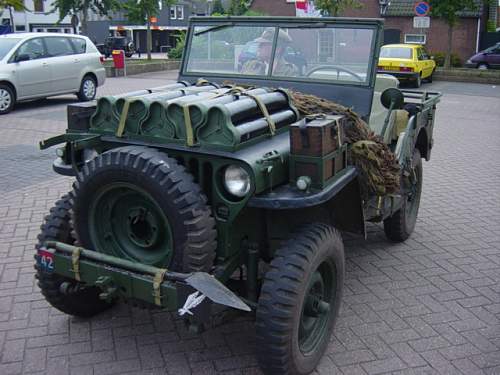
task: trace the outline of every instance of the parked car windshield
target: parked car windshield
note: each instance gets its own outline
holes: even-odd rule
[[[0,60],[4,58],[7,54],[13,47],[15,45],[22,39],[18,38],[0,38]]]
[[[259,26],[221,26],[196,26],[189,47],[185,69],[187,73],[196,73],[197,75],[210,74],[250,76],[262,76],[282,78],[294,77],[305,80],[338,81],[353,84],[368,84],[374,45],[374,31],[368,28],[340,27],[327,27],[287,28]]]
[[[412,49],[407,47],[382,47],[380,54],[381,59],[382,58],[393,58],[408,59],[412,59]]]

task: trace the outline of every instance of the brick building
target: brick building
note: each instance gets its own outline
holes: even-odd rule
[[[408,42],[415,42],[420,41],[426,45],[427,49],[433,53],[446,51],[447,46],[447,39],[448,27],[445,22],[437,18],[431,17],[430,29],[415,29],[413,25],[414,9],[416,0],[391,0],[385,15],[385,43]],[[479,47],[479,39],[481,32],[485,29],[486,19],[482,17],[483,11],[482,1],[476,0],[478,4],[477,10],[462,13],[460,22],[454,30],[452,48],[464,61],[477,51]],[[251,9],[258,10],[270,15],[295,16],[295,0],[252,0]],[[344,12],[341,16],[358,17],[381,17],[379,0],[359,0],[363,5],[361,9],[351,9]]]

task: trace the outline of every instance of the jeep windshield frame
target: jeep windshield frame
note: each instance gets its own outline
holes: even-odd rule
[[[267,17],[191,17],[190,21],[179,79],[191,82],[201,78],[218,83],[228,82],[266,87],[281,87],[312,94],[335,101],[356,111],[364,118],[368,118],[371,108],[383,27],[383,19]],[[219,40],[220,44],[216,50],[224,56],[226,69],[217,69],[210,59],[210,54],[213,47],[200,58],[200,52],[206,45],[201,38],[208,39],[217,32],[229,34],[237,28],[241,30],[240,34],[249,34],[240,44]],[[254,43],[268,43],[267,61],[256,57],[254,49],[246,51],[244,46]],[[292,69],[293,74],[277,72],[277,65],[280,61]],[[253,62],[261,71],[241,72]],[[325,41],[320,41],[320,33],[334,35]],[[329,53],[323,65],[320,54],[326,49]],[[353,57],[357,56],[358,61],[349,61],[343,65],[336,63]],[[315,40],[312,48],[304,41],[309,37]],[[309,55],[300,53],[301,48],[309,48]],[[348,40],[353,36],[363,41]],[[303,45],[296,46],[302,40]],[[290,51],[286,56],[284,50]]]

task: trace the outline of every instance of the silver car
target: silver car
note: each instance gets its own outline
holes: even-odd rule
[[[0,114],[5,114],[12,110],[16,102],[26,100],[63,94],[75,93],[81,101],[91,100],[95,98],[97,87],[103,84],[105,80],[105,70],[102,57],[95,46],[87,37],[78,35],[49,33],[19,33],[0,36]]]

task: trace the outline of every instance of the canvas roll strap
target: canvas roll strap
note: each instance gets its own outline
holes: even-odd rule
[[[162,307],[161,306],[161,298],[162,300],[161,291],[161,283],[163,282],[167,269],[159,269],[159,270],[155,275],[153,281],[153,293],[155,305]]]
[[[266,106],[260,98],[247,92],[242,92],[241,95],[246,96],[254,100],[256,103],[258,107],[264,116],[268,124],[271,135],[274,136],[276,132],[276,126],[269,113]]]
[[[230,90],[210,96],[210,93],[207,93],[207,96],[202,96],[197,99],[183,105],[182,106],[184,118],[184,123],[186,134],[186,142],[187,146],[191,147],[195,145],[195,141],[194,132],[190,115],[189,106],[198,102],[214,99],[231,93],[231,94],[235,95]]]
[[[189,106],[190,105],[186,104],[182,107],[183,109],[184,119],[186,135],[186,142],[189,147],[194,146],[195,142],[194,141],[194,136],[191,119],[190,115]]]
[[[77,248],[73,251],[72,256],[72,271],[74,274],[74,276],[75,280],[80,281],[81,281],[80,270],[79,264],[80,256],[82,250],[81,248]]]
[[[128,116],[128,112],[130,107],[130,97],[129,99],[125,100],[123,108],[121,113],[118,127],[116,132],[116,136],[118,137],[122,137],[125,129],[126,121]]]

